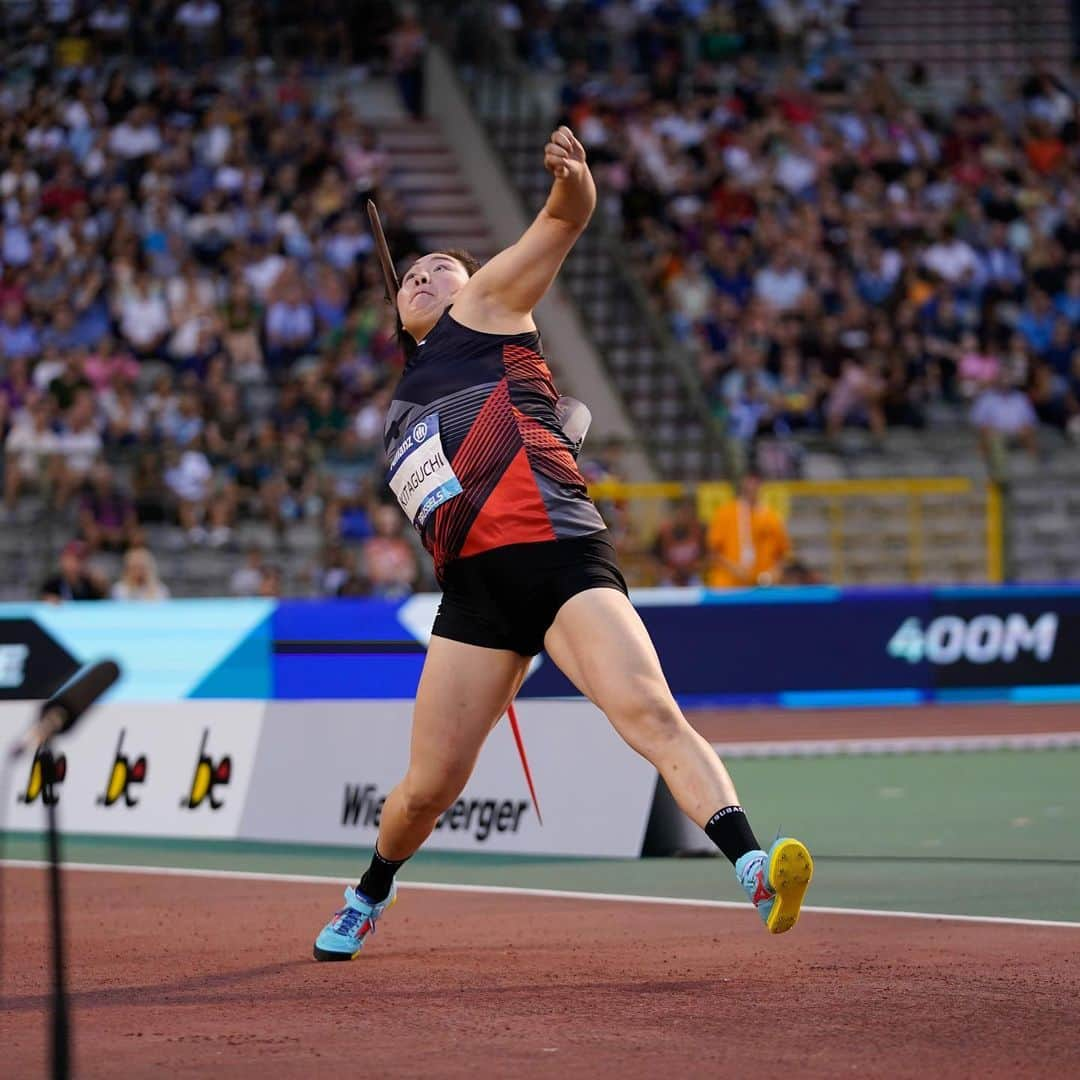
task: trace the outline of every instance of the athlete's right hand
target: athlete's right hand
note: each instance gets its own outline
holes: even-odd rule
[[[544,166],[557,179],[567,179],[574,180],[581,179],[587,171],[585,149],[569,128],[564,125],[554,131],[544,149]]]

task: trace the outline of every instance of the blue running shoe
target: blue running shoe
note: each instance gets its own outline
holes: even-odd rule
[[[778,838],[767,853],[761,850],[747,852],[736,862],[736,873],[742,886],[763,920],[770,933],[779,934],[791,929],[798,920],[804,896],[813,874],[813,860],[806,846],[796,839]]]
[[[396,882],[386,899],[378,903],[374,903],[350,886],[345,889],[345,906],[337,912],[316,938],[313,951],[314,958],[319,961],[345,961],[354,959],[359,953],[367,937],[374,933],[377,919],[395,903],[397,897]]]

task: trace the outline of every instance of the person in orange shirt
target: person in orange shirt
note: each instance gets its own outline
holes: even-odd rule
[[[758,502],[762,477],[749,471],[741,480],[736,498],[718,507],[711,521],[708,536],[708,569],[706,585],[716,588],[732,588],[779,583],[786,562],[791,554],[790,540],[784,523],[775,511]]]

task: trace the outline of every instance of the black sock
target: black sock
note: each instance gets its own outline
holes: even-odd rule
[[[704,826],[704,830],[710,839],[734,865],[741,856],[749,851],[758,850],[760,846],[752,830],[742,807],[738,805],[729,805],[718,810]]]
[[[385,859],[378,851],[376,846],[370,865],[361,878],[356,889],[369,899],[377,903],[386,899],[389,894],[396,872],[408,859],[397,861]]]

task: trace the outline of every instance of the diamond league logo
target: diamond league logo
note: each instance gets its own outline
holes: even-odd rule
[[[428,434],[428,427],[425,421],[421,421],[414,426],[413,435],[417,443],[422,442],[425,440]]]

